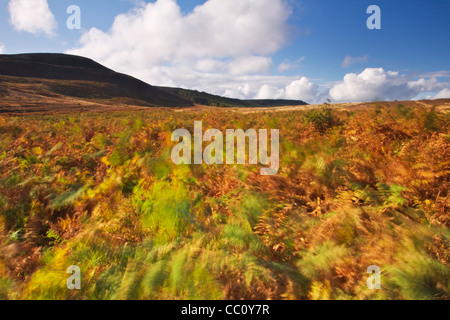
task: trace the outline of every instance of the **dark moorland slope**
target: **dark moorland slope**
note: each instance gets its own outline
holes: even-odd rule
[[[57,80],[49,83],[51,91],[57,94],[73,97],[93,99],[124,98],[129,98],[141,101],[140,105],[159,106],[193,106],[192,102],[175,95],[170,94],[130,76],[113,71],[87,58],[62,54],[43,54],[0,55],[0,75],[13,77]],[[1,78],[2,82],[6,80]]]
[[[195,105],[200,105],[222,107],[267,107],[303,105],[307,104],[299,100],[246,100],[232,99],[193,90],[152,86],[142,81],[125,74],[118,73],[88,58],[71,55],[51,53],[35,53],[30,54],[0,55],[0,112],[41,112],[92,111],[102,109],[122,108],[130,106],[149,107],[191,107]]]
[[[305,102],[300,100],[269,99],[261,100],[244,100],[229,98],[224,97],[194,90],[190,90],[186,89],[165,87],[158,87],[165,91],[179,96],[189,100],[196,104],[208,106],[219,107],[271,107],[292,106],[309,105]]]

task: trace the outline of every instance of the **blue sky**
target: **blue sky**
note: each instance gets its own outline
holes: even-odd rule
[[[27,52],[64,52],[87,56],[120,72],[128,73],[152,84],[185,87],[238,98],[281,98],[300,99],[319,104],[329,97],[334,101],[361,101],[430,98],[450,98],[450,0],[429,1],[367,0],[177,0],[139,1],[121,0],[0,0],[0,51],[9,54]],[[81,30],[70,30],[66,27],[67,9],[71,5],[78,5],[81,10]],[[369,15],[365,12],[370,5],[378,5],[381,10],[381,30],[370,30],[365,26]]]

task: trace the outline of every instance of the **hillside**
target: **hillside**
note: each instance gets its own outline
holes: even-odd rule
[[[288,100],[242,100],[226,98],[202,92],[177,88],[156,87],[128,75],[118,73],[88,58],[63,54],[38,53],[34,54],[0,55],[0,113],[89,111],[112,110],[134,107],[191,107],[198,104],[207,106],[230,107],[264,107],[304,105],[304,101]]]
[[[58,109],[65,109],[89,107],[94,108],[100,105],[125,105],[174,107],[189,106],[193,105],[190,101],[163,91],[146,83],[127,75],[115,72],[89,59],[81,57],[61,54],[21,54],[17,55],[0,55],[0,93],[3,97],[0,108],[9,111],[38,111],[53,110],[52,106]]]
[[[186,89],[165,87],[159,87],[160,89],[172,94],[179,96],[191,101],[196,104],[207,106],[222,107],[249,107],[253,108],[264,107],[297,106],[304,105],[308,105],[304,101],[298,100],[271,99],[261,100],[244,100],[229,98],[224,97],[194,90],[190,90]]]

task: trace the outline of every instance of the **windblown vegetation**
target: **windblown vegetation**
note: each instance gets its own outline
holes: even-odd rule
[[[250,115],[228,110],[174,112],[157,109],[147,111],[58,115],[0,116],[0,299],[450,299],[449,169],[450,155],[449,115],[432,108],[384,105],[379,103],[360,110],[348,111],[323,108],[309,111],[266,112]],[[251,128],[280,129],[280,172],[274,176],[260,176],[258,166],[242,165],[174,165],[170,159],[172,131],[179,128],[193,129],[194,121],[202,120],[204,129]],[[66,270],[71,264],[81,267],[82,290],[68,290]],[[380,290],[368,290],[366,268],[378,265],[382,270]]]

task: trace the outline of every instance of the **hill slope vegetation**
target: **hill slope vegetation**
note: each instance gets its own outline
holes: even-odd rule
[[[0,112],[35,112],[56,111],[114,109],[121,107],[137,106],[146,107],[191,107],[197,104],[208,106],[229,107],[267,107],[291,105],[304,105],[304,101],[290,100],[247,100],[231,99],[196,91],[177,88],[156,87],[127,75],[115,72],[87,58],[63,54],[38,53],[34,54],[0,55],[0,95],[2,99],[0,103]]]

